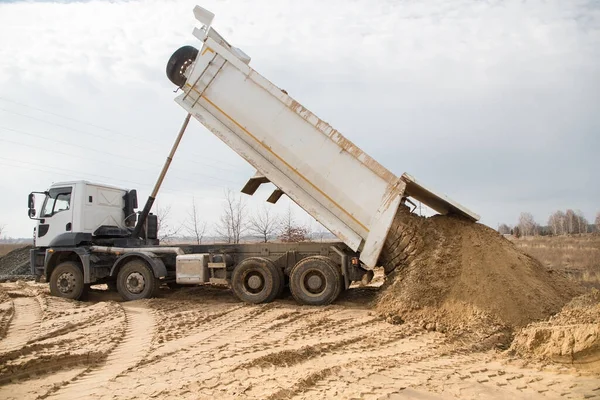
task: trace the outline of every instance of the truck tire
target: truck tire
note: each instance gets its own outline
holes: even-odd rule
[[[71,261],[59,263],[53,271],[50,278],[50,291],[53,296],[77,300],[83,296],[86,289],[85,287],[82,269],[78,263]]]
[[[169,80],[178,87],[183,87],[187,78],[183,75],[187,69],[195,60],[198,54],[198,50],[192,46],[183,46],[174,52],[167,63],[166,70],[166,74]]]
[[[153,297],[159,285],[158,279],[154,275],[151,269],[146,262],[140,259],[134,259],[122,266],[117,276],[117,290],[124,300],[129,301]]]
[[[252,257],[244,260],[234,268],[232,279],[232,289],[237,298],[245,302],[255,304],[271,302],[281,293],[281,289],[284,284],[282,274],[271,260],[259,257]]]
[[[293,296],[299,303],[309,305],[326,305],[331,303],[336,300],[342,289],[343,285],[342,275],[340,269],[333,261],[326,257],[322,256],[313,256],[302,259],[293,268],[290,275],[290,289]]]

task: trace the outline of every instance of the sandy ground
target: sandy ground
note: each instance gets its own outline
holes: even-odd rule
[[[439,332],[430,332],[412,324],[392,325],[375,314],[370,307],[376,292],[374,287],[351,289],[335,304],[325,307],[299,306],[290,298],[263,305],[248,305],[238,302],[227,289],[212,287],[185,288],[174,291],[163,289],[157,299],[123,303],[114,292],[93,291],[88,302],[78,302],[49,297],[46,285],[19,282],[0,284],[0,399],[172,398],[177,399],[249,398],[257,399],[326,398],[418,399],[600,398],[600,377],[597,373],[565,364],[551,364],[517,358],[499,350],[480,352],[473,350],[474,343],[453,339]]]

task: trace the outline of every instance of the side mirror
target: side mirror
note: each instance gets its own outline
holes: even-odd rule
[[[30,193],[28,197],[28,206],[29,210],[28,211],[28,215],[30,219],[35,219],[36,214],[35,205],[35,197],[34,193]]]

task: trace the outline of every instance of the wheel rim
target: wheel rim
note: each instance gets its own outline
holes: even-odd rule
[[[318,296],[322,294],[325,290],[327,285],[325,275],[320,271],[315,269],[313,270],[309,270],[304,273],[301,278],[302,289],[307,295],[312,296]]]
[[[182,65],[179,70],[179,73],[181,77],[184,77],[184,75],[187,69],[194,61],[193,59],[187,59]]]
[[[127,276],[126,283],[127,290],[131,293],[138,294],[144,290],[145,286],[145,280],[142,274],[138,272],[133,272]]]
[[[71,272],[64,272],[58,277],[57,284],[58,290],[62,293],[69,293],[73,291],[76,284],[76,280],[75,275]]]
[[[265,279],[263,275],[257,271],[250,271],[246,276],[243,282],[244,286],[244,290],[250,293],[255,294],[260,293],[264,289],[265,283]]]

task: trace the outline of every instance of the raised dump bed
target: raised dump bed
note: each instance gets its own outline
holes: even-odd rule
[[[390,227],[400,204],[408,197],[412,197],[442,214],[458,214],[476,222],[478,216],[459,204],[431,190],[406,173],[399,177],[385,168],[336,130],[249,66],[250,57],[241,50],[231,45],[211,26],[214,15],[198,5],[193,12],[203,26],[192,33],[203,43],[200,51],[188,45],[176,51],[171,58],[167,67],[167,74],[172,82],[181,87],[182,93],[176,98],[176,102],[258,170],[243,189],[244,193],[253,194],[261,183],[272,182],[277,188],[267,201],[275,202],[284,193],[353,250],[360,252],[360,259],[369,269],[376,265]]]

